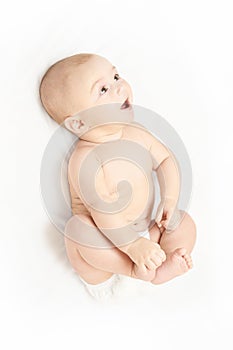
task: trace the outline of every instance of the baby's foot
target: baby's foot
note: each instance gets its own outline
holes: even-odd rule
[[[174,251],[174,252],[167,256],[166,261],[157,269],[155,273],[155,277],[151,282],[151,283],[156,284],[158,284],[166,282],[178,276],[183,274],[193,267],[191,256],[188,254],[185,248],[179,248]]]

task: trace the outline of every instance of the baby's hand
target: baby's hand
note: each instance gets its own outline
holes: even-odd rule
[[[146,275],[147,269],[150,270],[154,271],[166,260],[166,256],[164,251],[160,248],[159,244],[153,242],[146,238],[142,237],[130,244],[125,252],[131,259],[136,265],[139,270]]]
[[[169,225],[175,221],[177,221],[177,214],[176,216],[177,210],[177,202],[175,199],[171,198],[164,198],[166,199],[162,199],[158,207],[156,214],[155,222],[156,222],[159,228],[163,228],[167,229]]]

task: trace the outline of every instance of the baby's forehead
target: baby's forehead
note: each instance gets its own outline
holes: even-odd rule
[[[97,58],[93,57],[86,62],[77,66],[72,66],[71,64],[69,71],[70,79],[77,82],[81,82],[83,83],[89,81],[89,82],[94,81],[103,77],[110,72],[114,68],[115,68],[110,62],[105,59],[101,57],[97,57]]]
[[[91,74],[89,75],[102,74],[107,73],[113,66],[108,60],[102,57],[98,56],[92,56],[88,61],[83,64],[82,63],[79,67],[81,71],[86,72]]]

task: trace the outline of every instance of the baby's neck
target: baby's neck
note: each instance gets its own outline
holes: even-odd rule
[[[118,140],[122,138],[123,134],[123,128],[118,131],[113,133],[114,132],[109,133],[105,133],[101,135],[102,134],[96,135],[95,136],[95,137],[89,135],[88,133],[80,137],[80,139],[87,141],[91,143],[99,144],[102,143]]]

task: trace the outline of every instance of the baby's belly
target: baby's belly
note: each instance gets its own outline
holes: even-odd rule
[[[119,222],[124,222],[132,225],[134,230],[140,232],[146,230],[150,224],[154,201],[154,186],[152,174],[152,164],[149,159],[145,159],[145,163],[143,168],[127,160],[117,159],[103,165],[99,170],[97,174],[95,183],[97,192],[101,199],[107,202],[111,203],[115,202],[118,206],[116,206],[118,209]]]

